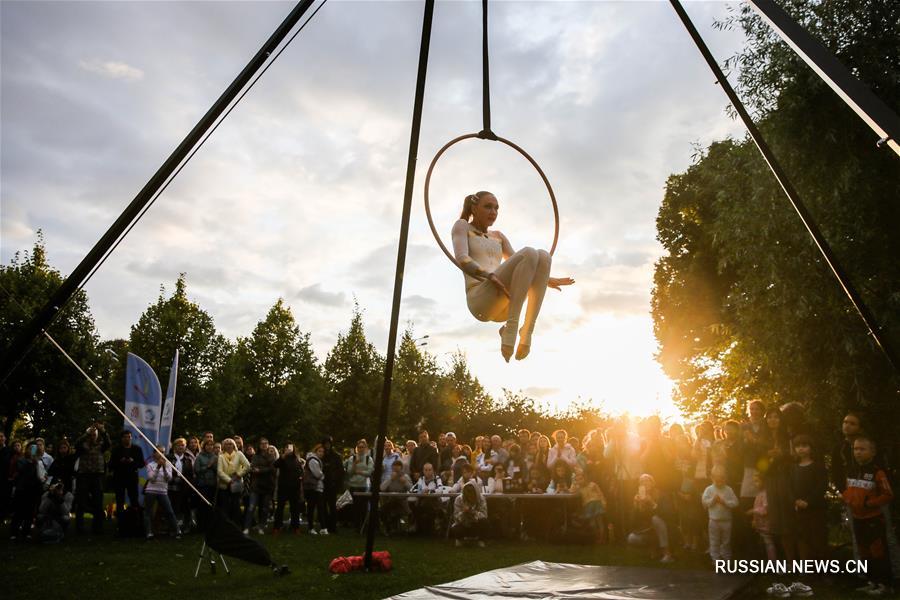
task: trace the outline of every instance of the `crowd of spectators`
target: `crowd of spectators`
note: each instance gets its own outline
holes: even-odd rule
[[[450,431],[432,440],[427,430],[401,444],[385,440],[381,473],[381,525],[388,534],[449,532],[458,541],[482,542],[493,535],[627,544],[646,547],[651,557],[667,564],[683,553],[706,553],[711,560],[738,558],[822,559],[828,555],[828,527],[846,527],[857,557],[869,560],[869,583],[863,591],[881,596],[893,578],[888,553],[897,547],[890,515],[892,472],[887,453],[865,430],[859,413],[847,413],[833,447],[810,433],[801,404],[768,408],[758,400],[750,402],[745,420],[704,421],[689,430],[676,423],[665,428],[657,416],[633,422],[623,417],[576,440],[561,429],[548,436],[521,428],[514,436],[486,435],[463,441]],[[114,446],[103,424],[95,423],[73,442],[62,438],[52,451],[41,438],[8,444],[0,432],[0,520],[9,517],[11,538],[62,541],[74,515],[76,534],[85,532],[84,513],[90,513],[92,534],[102,534],[106,518],[115,519],[118,534],[152,537],[161,530],[174,537],[206,528],[211,510],[220,511],[249,534],[280,533],[286,524],[292,533],[335,534],[340,520],[358,530],[367,516],[375,471],[375,452],[364,439],[342,455],[327,436],[303,455],[290,441],[277,448],[264,437],[247,444],[238,434],[218,441],[213,433],[175,440],[167,456],[161,446],[146,457],[125,430]],[[106,479],[115,499],[114,506],[103,508],[103,492]],[[558,502],[537,502],[536,495],[559,495]],[[211,504],[201,501],[192,486]]]

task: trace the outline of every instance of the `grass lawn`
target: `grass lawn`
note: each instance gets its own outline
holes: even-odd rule
[[[40,546],[33,543],[15,543],[8,541],[7,527],[0,529],[0,598],[54,597],[61,598],[121,599],[123,592],[137,592],[141,598],[182,596],[187,593],[201,597],[253,599],[259,598],[350,599],[381,598],[424,586],[455,580],[489,570],[538,559],[553,562],[652,566],[645,553],[631,548],[492,541],[484,548],[455,549],[449,541],[436,538],[378,538],[375,549],[391,551],[395,566],[391,573],[332,575],[326,569],[331,558],[363,553],[365,539],[347,530],[336,536],[282,535],[278,537],[264,536],[264,542],[277,561],[288,564],[293,574],[276,579],[268,569],[229,559],[230,577],[221,570],[214,577],[204,565],[197,580],[193,575],[202,538],[194,534],[179,541],[163,538],[148,542],[138,539],[118,539],[109,534],[99,537],[71,537],[60,544]],[[807,580],[815,589],[815,598],[852,598],[855,581],[825,583]],[[784,578],[757,577],[739,596],[741,600],[766,597],[765,589],[774,580],[790,583]],[[680,556],[675,564],[659,567],[666,569],[706,569],[700,556]]]

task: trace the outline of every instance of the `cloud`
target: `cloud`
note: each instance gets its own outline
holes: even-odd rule
[[[611,313],[619,315],[646,315],[649,310],[649,294],[634,292],[613,292],[599,290],[583,292],[580,301],[581,308],[588,314],[601,313]]]
[[[413,310],[430,310],[436,308],[438,304],[436,300],[420,295],[414,294],[404,298],[403,302],[406,307]]]
[[[301,300],[314,304],[318,304],[333,307],[344,305],[346,302],[346,295],[342,292],[330,292],[323,290],[320,283],[317,283],[303,288],[297,292],[296,297]]]
[[[603,268],[620,266],[625,267],[641,267],[650,263],[656,258],[655,254],[648,251],[623,249],[621,250],[612,249],[602,252],[593,254],[586,259],[582,266],[590,268]]]
[[[355,261],[348,270],[353,281],[362,287],[392,290],[396,266],[397,244],[394,242],[377,247],[362,258]],[[427,260],[431,248],[422,244],[407,244],[406,270]]]
[[[115,61],[104,61],[96,59],[89,61],[81,60],[78,64],[79,68],[86,71],[97,74],[110,79],[118,79],[128,81],[138,81],[144,79],[144,71],[140,69],[123,62]]]
[[[530,386],[523,389],[522,391],[526,396],[534,398],[541,398],[558,394],[562,391],[560,388],[554,387]]]

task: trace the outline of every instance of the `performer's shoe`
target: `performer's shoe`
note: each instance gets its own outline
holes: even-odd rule
[[[501,337],[501,353],[506,362],[508,363],[513,355],[515,340],[515,328],[509,328],[505,325],[500,328],[499,332]],[[506,334],[507,331],[512,331],[511,339],[510,340]]]
[[[531,342],[531,333],[523,334],[521,330],[519,332],[519,343],[516,349],[515,358],[517,361],[521,361],[529,355]]]

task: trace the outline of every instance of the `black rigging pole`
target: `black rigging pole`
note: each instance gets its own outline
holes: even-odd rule
[[[402,215],[396,266],[390,327],[386,357],[377,436],[375,440],[375,462],[372,478],[370,505],[364,564],[367,571],[371,569],[372,556],[375,535],[379,525],[378,511],[380,486],[383,463],[384,442],[386,434],[399,316],[408,239],[410,217],[421,122],[434,7],[434,0],[426,0],[424,13],[413,114],[408,156]]]
[[[744,124],[767,164],[813,240],[816,246],[843,290],[864,322],[869,332],[892,366],[896,374],[900,376],[900,360],[884,330],[863,300],[845,271],[839,263],[830,246],[810,214],[768,145],[692,22],[679,0],[669,0],[672,5]]]
[[[234,80],[162,165],[85,257],[71,273],[41,309],[21,331],[4,353],[0,366],[0,383],[4,382],[25,356],[42,331],[47,329],[96,266],[184,159],[242,90],[312,5],[315,0],[301,0],[293,9]]]
[[[900,117],[842,64],[833,53],[795,21],[780,7],[772,0],[749,0],[750,4],[772,28],[819,76],[879,137],[877,144],[880,148],[887,145],[900,157]]]

